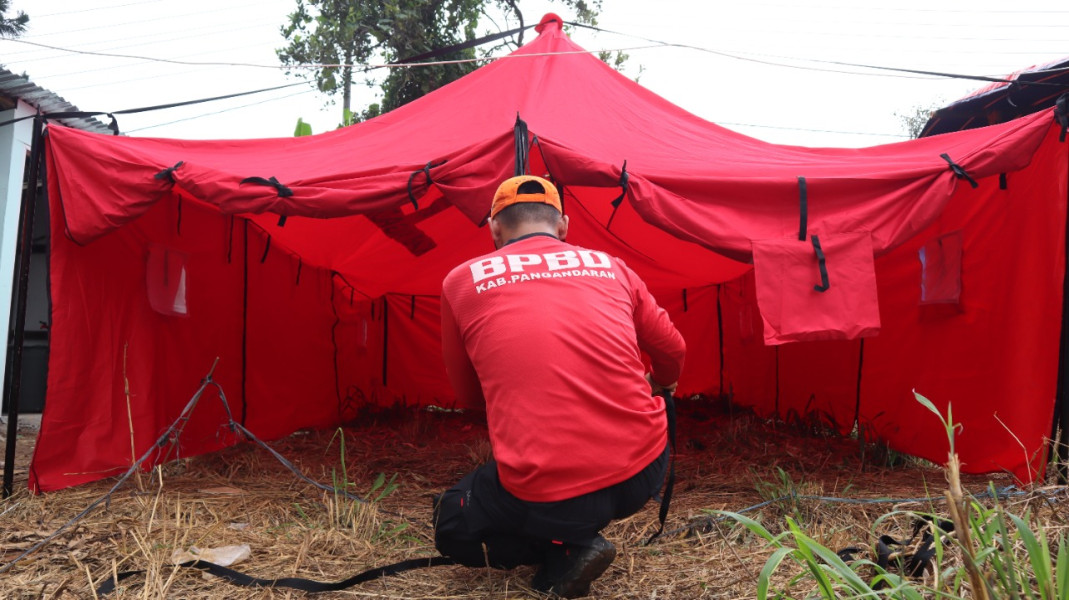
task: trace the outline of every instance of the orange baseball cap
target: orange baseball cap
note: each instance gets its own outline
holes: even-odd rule
[[[492,203],[490,217],[492,218],[503,209],[516,203],[541,203],[548,204],[556,208],[558,212],[563,212],[559,195],[555,186],[543,178],[531,175],[522,175],[508,179],[501,183],[496,192]],[[522,185],[524,188],[523,192],[519,191]],[[529,182],[533,185],[524,186]],[[540,190],[536,189],[535,183]]]

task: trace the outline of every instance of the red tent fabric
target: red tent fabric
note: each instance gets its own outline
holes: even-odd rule
[[[923,393],[966,425],[956,445],[969,472],[1008,470],[1026,481],[1042,469],[1054,405],[1064,269],[1067,152],[1049,111],[997,126],[872,148],[814,149],[768,144],[730,131],[681,110],[622,76],[568,40],[554,15],[546,15],[532,43],[410,104],[370,121],[321,135],[288,139],[198,141],[104,136],[52,126],[46,146],[53,233],[52,275],[53,315],[48,397],[30,476],[31,489],[47,491],[123,472],[172,423],[212,363],[235,418],[266,439],[354,418],[363,405],[452,403],[439,354],[437,293],[447,270],[492,246],[483,225],[495,186],[518,167],[558,183],[572,224],[569,241],[618,255],[643,277],[683,331],[690,349],[679,392],[726,395],[766,416],[824,419],[845,433],[857,426],[903,451],[941,462],[948,447],[939,423],[913,400],[911,389]],[[159,450],[156,462],[235,444],[219,400],[206,397],[174,442]]]

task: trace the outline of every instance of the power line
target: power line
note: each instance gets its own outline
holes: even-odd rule
[[[58,16],[63,16],[103,10],[155,3],[161,2],[165,0],[143,0],[139,2],[132,2],[123,4],[95,7],[76,10],[45,14],[41,15],[37,14],[33,14],[33,19],[37,19]]]
[[[126,133],[131,133],[164,126],[214,115],[249,107],[285,99],[309,93],[316,90],[309,89],[279,97],[264,100],[247,104],[232,107],[220,110],[174,120],[172,121],[150,125],[134,129],[127,130]]]
[[[603,29],[599,27],[573,22],[567,24],[601,32],[630,37],[667,47],[675,47],[689,49],[734,59],[768,65],[816,71],[845,73],[856,75],[879,75],[874,73],[856,72],[797,65],[751,58],[713,49],[687,44],[667,42],[642,36]],[[989,82],[1010,83],[1014,81],[1006,78],[943,72],[863,64],[840,61],[834,61],[815,59],[796,59],[807,62],[885,71],[890,76],[909,78],[939,78],[972,80]],[[1063,88],[1067,85],[1041,82],[1019,82],[1023,83]],[[784,60],[790,57],[776,57]],[[753,54],[757,56],[770,56],[768,55]]]
[[[218,23],[212,26],[200,28],[184,28],[181,35],[170,37],[161,37],[158,31],[134,36],[124,36],[120,45],[114,45],[103,47],[98,46],[111,43],[117,40],[104,40],[97,42],[89,42],[86,47],[101,51],[116,50],[139,47],[167,42],[195,39],[201,40],[206,37],[218,35],[228,35],[236,32],[259,28],[273,21],[265,19],[261,21],[247,22],[245,27],[235,27],[227,23]],[[23,63],[62,58],[66,58],[66,54],[55,54],[44,56],[32,56],[26,59],[12,58],[22,55],[41,54],[47,50],[32,49],[19,52],[13,52],[5,54],[5,61]],[[152,41],[138,44],[129,44],[124,42],[151,37]],[[33,41],[32,35],[28,41]]]
[[[219,7],[212,10],[206,10],[177,14],[171,14],[139,20],[112,23],[84,28],[51,32],[46,34],[41,34],[34,37],[44,37],[89,31],[95,31],[105,29],[110,29],[127,25],[133,25],[159,21],[164,20],[171,20],[183,17],[194,17],[245,8],[260,6],[262,2],[255,2],[253,3],[234,6],[226,5],[226,3]]]
[[[768,125],[761,125],[749,123],[743,123],[716,121],[715,124],[723,126],[734,126],[751,127],[782,130],[801,131],[808,132],[854,135],[884,137],[888,137],[908,139],[909,135],[900,134],[864,132],[817,129]]]

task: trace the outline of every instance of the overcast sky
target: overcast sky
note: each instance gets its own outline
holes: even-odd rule
[[[1011,2],[971,1],[761,0],[746,3],[703,0],[604,0],[599,26],[616,34],[576,30],[572,39],[588,50],[631,48],[625,73],[656,93],[706,119],[765,141],[806,146],[860,147],[904,140],[906,129],[897,115],[948,103],[981,86],[982,82],[902,74],[841,63],[979,75],[997,76],[1069,56],[1069,5],[1051,0]],[[279,30],[297,0],[12,0],[12,8],[30,14],[29,31],[18,41],[0,40],[0,63],[85,110],[112,111],[236,93],[299,82],[279,69],[275,49],[285,44]],[[300,116],[318,133],[336,127],[342,110],[308,85],[189,107],[119,117],[120,128],[128,135],[196,139],[290,137]],[[546,0],[519,0],[527,22],[535,22],[549,9],[572,21],[569,11]],[[356,87],[354,106],[374,101],[373,90]],[[152,61],[148,58],[221,65],[193,65]],[[107,57],[83,52],[129,55],[136,58]],[[664,46],[659,43],[686,45],[690,48]]]

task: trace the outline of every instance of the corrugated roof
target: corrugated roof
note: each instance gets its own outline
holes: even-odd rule
[[[0,67],[0,95],[21,100],[39,109],[42,113],[49,114],[65,112],[78,112],[81,110],[53,92],[38,86],[25,77],[13,73]],[[111,128],[95,118],[88,118],[60,119],[59,122],[71,127],[96,133],[111,134]]]

